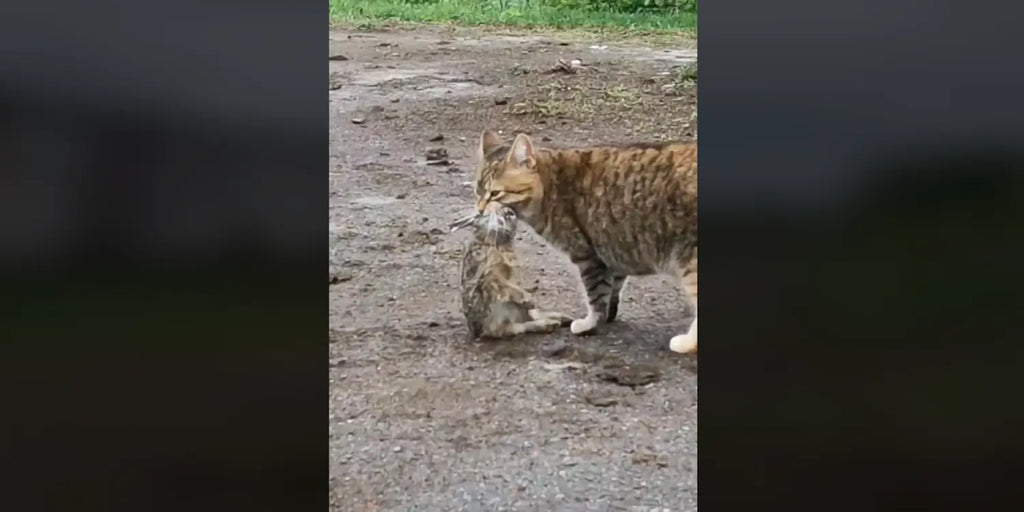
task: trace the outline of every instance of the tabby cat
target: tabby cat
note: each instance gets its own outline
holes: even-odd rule
[[[452,231],[471,226],[475,229],[473,237],[466,247],[461,267],[462,309],[471,335],[475,338],[503,338],[525,333],[551,332],[570,323],[573,319],[560,313],[540,311],[536,308],[529,293],[517,284],[517,262],[513,247],[516,228],[516,215],[513,209],[494,203],[475,214],[453,222],[451,226]]]
[[[503,143],[496,134],[488,130],[482,133],[477,153],[478,163],[476,181],[477,211],[483,212],[496,202],[512,208],[518,217],[550,243],[565,253],[578,268],[588,303],[588,315],[572,322],[570,328],[575,335],[593,332],[600,322],[613,322],[618,314],[619,296],[627,277],[661,273],[676,276],[696,313],[688,332],[671,337],[669,348],[676,352],[695,352],[697,347],[697,143],[674,143],[559,149],[539,147],[525,134],[518,134],[510,145]]]

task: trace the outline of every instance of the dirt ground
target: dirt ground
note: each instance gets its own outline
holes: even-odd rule
[[[697,510],[697,358],[668,352],[668,338],[684,330],[691,313],[678,289],[665,277],[634,278],[625,286],[618,322],[596,335],[576,338],[567,329],[552,335],[533,335],[503,342],[469,342],[459,308],[458,265],[467,232],[447,233],[447,223],[472,209],[473,150],[483,128],[500,129],[507,139],[521,130],[550,145],[695,138],[696,88],[674,80],[672,70],[696,60],[696,42],[680,36],[676,41],[603,40],[596,35],[428,27],[380,31],[334,30],[330,31],[330,370],[330,504],[337,511],[390,510],[454,511]],[[576,271],[562,255],[524,227],[517,248],[527,286],[534,288],[540,307],[582,316],[586,309]],[[560,59],[578,59],[591,68],[574,73],[545,73]],[[449,163],[427,165],[426,152],[433,154]]]

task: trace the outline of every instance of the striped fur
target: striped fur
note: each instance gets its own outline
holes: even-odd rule
[[[619,295],[627,277],[665,273],[676,277],[696,310],[697,299],[697,144],[667,143],[560,149],[537,147],[527,135],[519,134],[511,144],[504,144],[493,132],[484,131],[479,144],[476,194],[478,212],[496,202],[515,209],[517,216],[553,245],[568,255],[579,271],[588,306],[588,315],[571,323],[571,331],[577,334],[592,333],[599,323],[614,321],[618,315]],[[681,352],[696,351],[696,317],[688,332],[671,338],[670,349]]]
[[[461,266],[462,310],[471,336],[475,338],[504,338],[526,333],[551,332],[573,320],[562,313],[540,311],[535,306],[529,293],[517,284],[517,264],[513,246],[516,227],[515,211],[494,202],[482,213],[473,219],[473,238],[466,246]],[[460,218],[459,225],[469,225]]]

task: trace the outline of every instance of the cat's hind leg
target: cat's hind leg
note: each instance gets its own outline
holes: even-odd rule
[[[691,353],[697,351],[697,306],[698,302],[697,281],[697,257],[695,255],[690,262],[680,268],[679,274],[680,278],[681,286],[692,306],[694,311],[694,318],[687,332],[688,333],[678,335],[671,338],[669,346],[670,350],[680,353]]]
[[[611,323],[616,320],[618,310],[620,294],[626,280],[627,276],[625,275],[614,274],[611,278],[611,295],[609,301],[608,309],[606,318],[606,322]]]
[[[490,338],[506,338],[528,333],[548,333],[557,330],[562,324],[563,318],[541,312],[534,308],[515,301],[506,301],[492,305],[487,319],[488,324],[486,329]]]
[[[528,312],[532,320],[540,320],[544,319],[555,320],[559,322],[559,326],[562,327],[569,326],[572,322],[574,318],[559,312],[547,312],[536,309],[532,309]]]
[[[687,333],[678,335],[671,338],[669,347],[673,352],[682,353],[691,353],[697,351],[697,317],[695,317]]]
[[[532,333],[550,333],[555,331],[562,325],[559,319],[547,318],[541,318],[519,322],[506,322],[495,325],[488,326],[483,332],[480,338],[494,339],[501,339],[510,338],[518,335]]]
[[[562,324],[560,319],[556,318],[541,318],[522,322],[510,323],[507,328],[510,335],[515,335],[529,333],[551,333],[558,329]]]

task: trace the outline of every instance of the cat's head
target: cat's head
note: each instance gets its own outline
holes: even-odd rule
[[[490,203],[499,203],[512,209],[521,217],[528,219],[536,218],[540,208],[544,190],[537,164],[538,160],[535,147],[530,137],[524,134],[517,135],[511,145],[505,145],[493,131],[485,130],[481,135],[477,155],[478,163],[476,177],[476,208],[478,212],[484,212]]]

